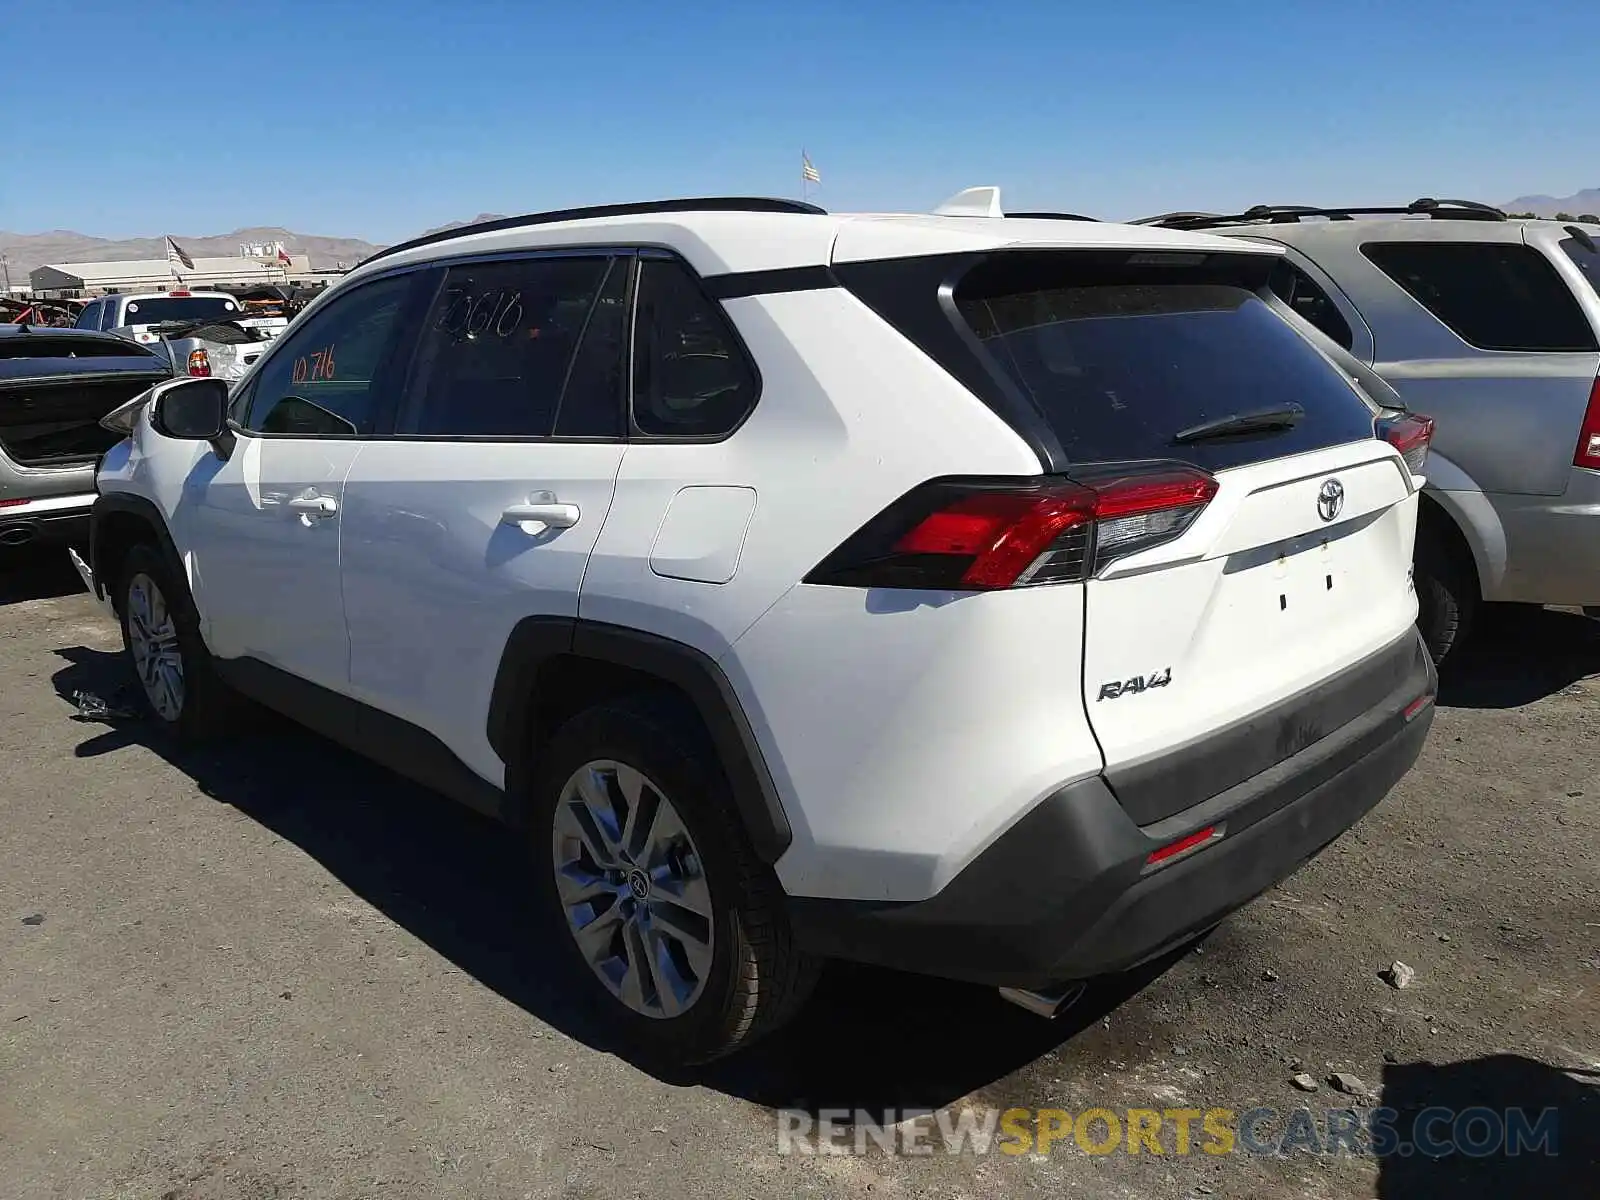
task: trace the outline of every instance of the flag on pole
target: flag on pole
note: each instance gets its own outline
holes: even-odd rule
[[[820,184],[821,180],[820,173],[803,150],[802,155],[802,173],[803,181],[814,184]]]
[[[168,235],[166,239],[167,247],[167,256],[169,263],[175,261],[181,263],[183,267],[189,270],[196,270],[191,257]]]
[[[286,267],[292,266],[292,259],[285,249],[280,247],[277,252],[277,261],[282,265]]]

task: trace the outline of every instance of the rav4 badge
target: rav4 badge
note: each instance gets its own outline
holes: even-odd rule
[[[1167,686],[1171,681],[1172,669],[1168,667],[1147,676],[1136,676],[1126,680],[1103,683],[1100,687],[1096,702],[1144,692],[1149,689]]]

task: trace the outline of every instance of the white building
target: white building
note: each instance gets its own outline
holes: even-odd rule
[[[290,265],[265,257],[195,257],[193,271],[166,259],[50,264],[30,271],[31,287],[36,295],[62,298],[141,290],[165,290],[181,287],[201,289],[225,285],[293,284],[308,285],[337,277],[337,273],[312,270],[309,255],[290,253]]]

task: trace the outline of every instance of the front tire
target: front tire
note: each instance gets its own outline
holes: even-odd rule
[[[115,599],[125,648],[132,663],[146,709],[162,729],[180,740],[199,740],[218,732],[232,708],[232,694],[218,677],[198,627],[198,617],[185,581],[176,577],[155,545],[143,544],[132,547],[125,556]]]
[[[799,1010],[815,982],[819,964],[793,946],[775,878],[751,851],[709,742],[671,698],[640,697],[583,711],[559,730],[542,756],[531,823],[538,898],[579,982],[629,1047],[648,1059],[679,1065],[702,1063],[735,1052],[783,1024]]]

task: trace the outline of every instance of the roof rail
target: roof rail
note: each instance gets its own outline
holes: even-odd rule
[[[1296,223],[1307,217],[1339,221],[1351,220],[1358,216],[1423,216],[1435,219],[1502,221],[1509,219],[1502,210],[1478,202],[1453,199],[1421,198],[1405,206],[1358,206],[1325,208],[1306,206],[1280,206],[1258,205],[1238,214],[1174,213],[1140,220],[1132,223],[1191,230],[1228,225],[1259,223]]]
[[[826,210],[810,203],[779,198],[757,197],[698,197],[580,207],[501,218],[457,226],[422,236],[379,250],[362,261],[358,266],[401,252],[466,236],[550,223],[619,216],[698,211],[782,213],[826,215]]]

